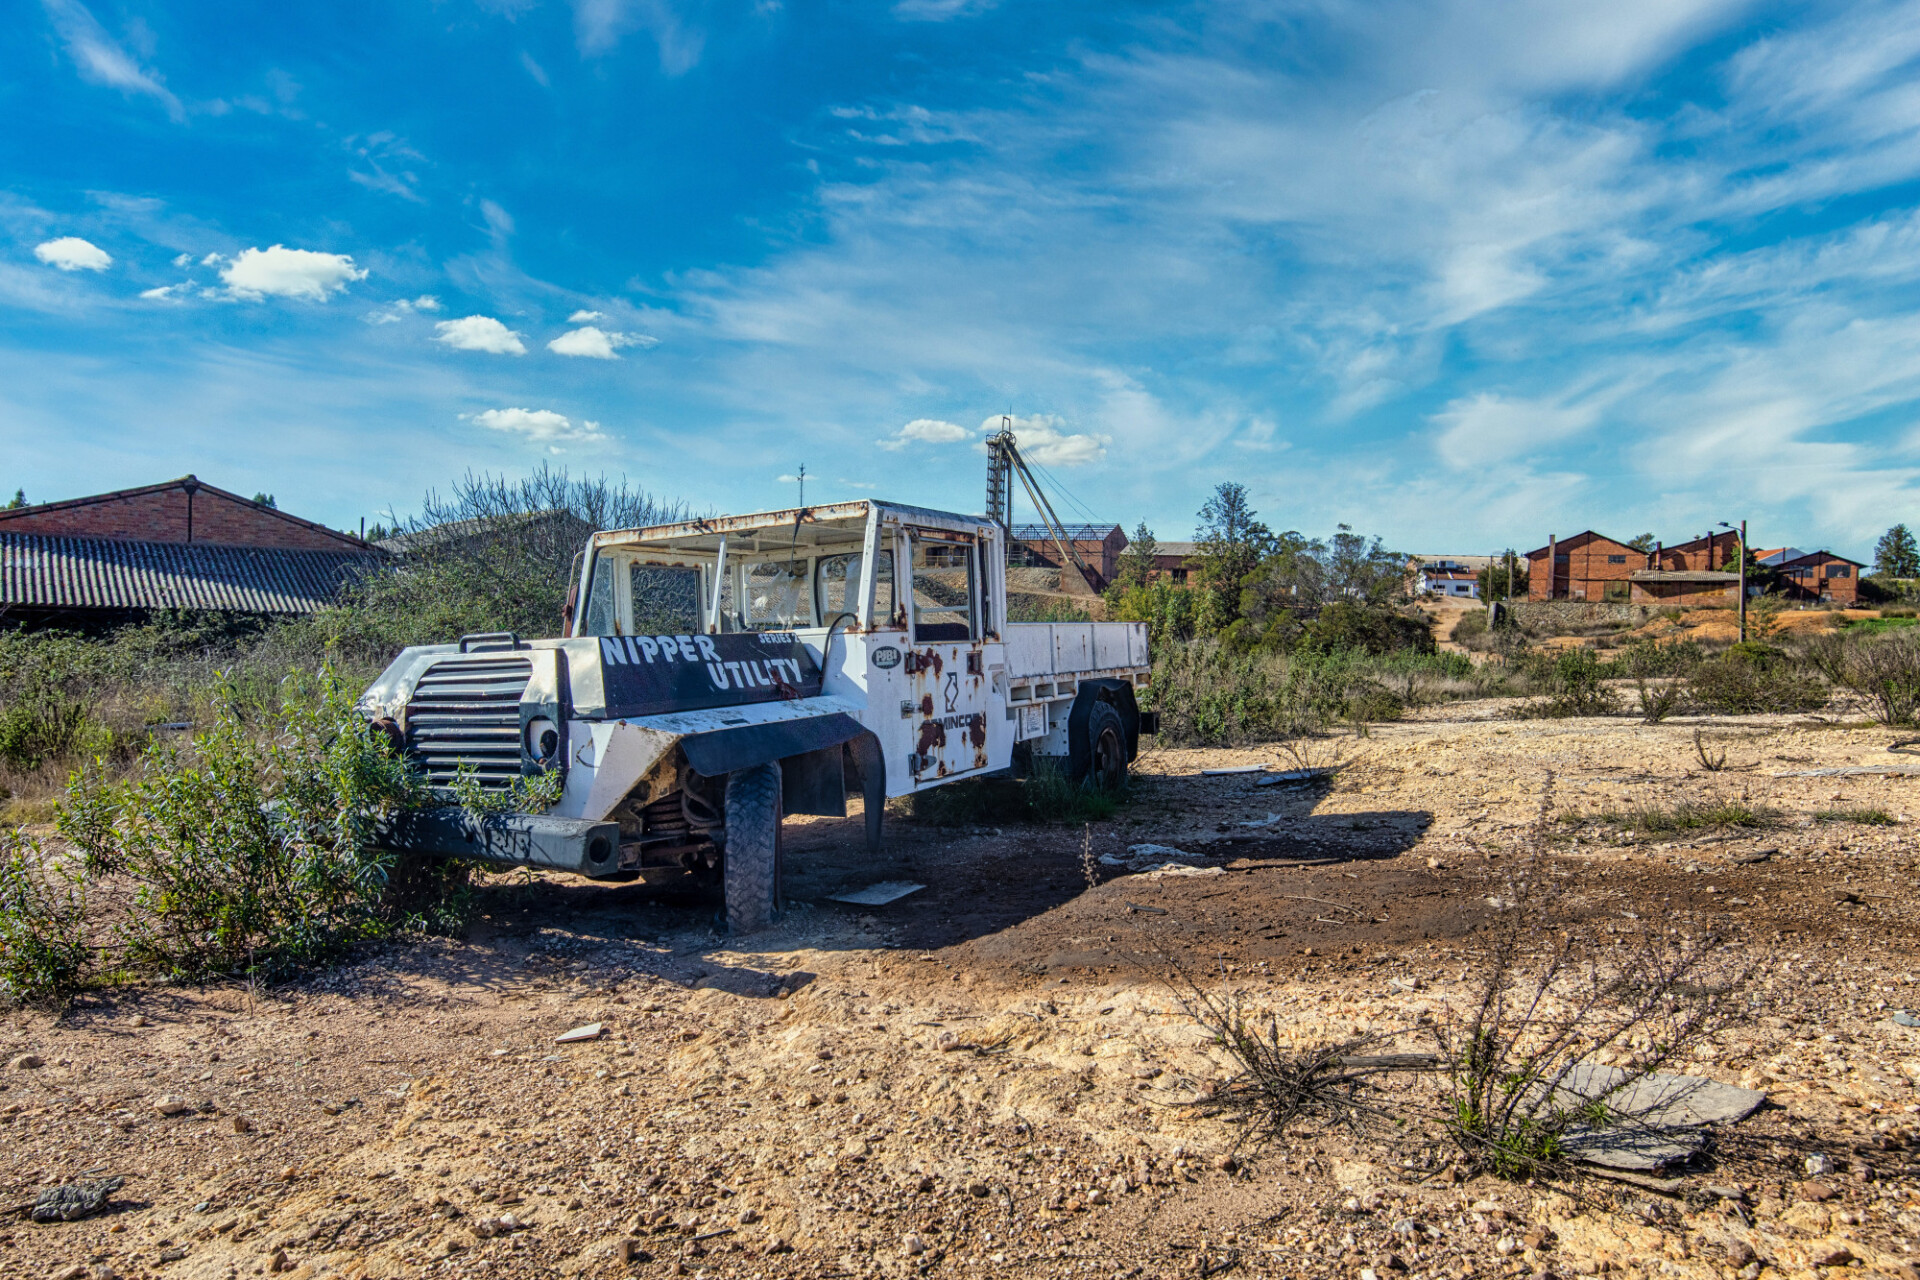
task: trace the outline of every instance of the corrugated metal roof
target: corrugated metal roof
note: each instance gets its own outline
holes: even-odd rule
[[[1097,525],[1096,524],[1061,524],[1061,529],[1069,541],[1082,541],[1101,542],[1120,527],[1116,524]],[[1053,533],[1046,524],[1018,524],[1011,527],[1011,535],[1016,541],[1052,541]]]
[[[307,613],[332,602],[349,577],[381,563],[384,557],[369,553],[128,541],[0,533],[0,605],[63,608],[161,608],[218,609],[260,613]]]

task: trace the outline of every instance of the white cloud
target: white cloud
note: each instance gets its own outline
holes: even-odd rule
[[[1063,419],[1053,415],[1038,414],[1025,417],[1012,416],[1011,423],[1022,456],[1040,465],[1070,467],[1086,465],[1104,460],[1111,436],[1092,433],[1069,433],[1061,430]],[[1002,426],[1002,415],[995,415],[983,420],[979,431],[990,434],[998,432]]]
[[[530,410],[523,408],[504,408],[487,410],[461,417],[493,431],[521,436],[533,442],[548,444],[559,442],[600,442],[608,439],[600,430],[600,423],[585,419],[577,426],[566,416],[551,410]]]
[[[175,285],[151,288],[140,292],[139,297],[143,299],[159,301],[172,299],[178,289],[191,287]]]
[[[429,294],[411,300],[399,299],[382,308],[368,313],[363,317],[367,323],[378,326],[397,322],[415,312],[439,312],[442,308],[438,300]]]
[[[568,323],[575,325],[588,325],[606,319],[606,315],[598,311],[584,309],[575,311],[568,318]]]
[[[185,268],[191,265],[193,260],[191,254],[184,252],[175,256],[172,260],[172,265],[178,268]]]
[[[348,283],[367,278],[368,270],[355,268],[350,255],[292,249],[276,244],[267,249],[250,248],[243,251],[219,272],[232,297],[254,302],[270,296],[325,302],[331,293],[344,291]]]
[[[456,320],[442,321],[435,325],[437,341],[456,349],[506,355],[525,355],[526,348],[519,335],[496,319],[480,315],[473,315]]]
[[[210,252],[201,259],[201,265],[206,266],[215,266],[226,260],[225,256],[217,252]]]
[[[1489,392],[1455,400],[1429,420],[1443,429],[1434,444],[1443,461],[1454,470],[1473,470],[1512,465],[1516,460],[1544,452],[1590,428],[1598,419],[1599,408],[1592,404],[1570,407],[1536,401],[1512,400]]]
[[[47,241],[36,246],[34,256],[41,262],[69,272],[79,270],[102,271],[112,264],[113,259],[106,252],[85,239],[69,236]]]
[[[116,88],[125,93],[148,95],[161,102],[175,121],[185,121],[185,111],[177,98],[165,88],[157,74],[143,67],[116,41],[108,34],[87,8],[76,0],[43,0],[43,5],[82,78],[90,82]]]
[[[909,421],[893,437],[880,439],[875,442],[882,449],[897,451],[914,442],[939,444],[959,442],[970,438],[971,434],[964,427],[941,420],[923,418]]]
[[[657,340],[647,336],[605,331],[593,326],[585,326],[562,335],[547,343],[549,350],[561,355],[609,360],[617,359],[616,349],[631,346],[649,347],[657,344]]]

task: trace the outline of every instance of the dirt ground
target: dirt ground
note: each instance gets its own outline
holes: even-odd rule
[[[715,899],[685,882],[602,884],[555,876],[498,882],[469,937],[387,948],[293,986],[129,990],[0,1022],[0,1199],[12,1205],[50,1184],[112,1174],[128,1179],[109,1214],[70,1224],[0,1224],[0,1276],[491,1276],[1322,1275],[1374,1279],[1529,1275],[1914,1277],[1920,1223],[1920,1028],[1916,965],[1916,774],[1791,777],[1819,767],[1914,767],[1886,729],[1806,719],[1508,721],[1476,702],[1316,747],[1345,765],[1330,781],[1294,788],[1201,769],[1294,763],[1271,750],[1151,750],[1136,765],[1138,799],[1093,828],[890,826],[890,852],[876,865],[861,853],[858,818],[788,823],[788,912],[775,930],[734,945],[714,932]],[[1173,973],[1269,1008],[1301,1044],[1445,1017],[1474,991],[1466,934],[1495,911],[1545,799],[1553,814],[1595,815],[1683,798],[1774,806],[1782,825],[1648,840],[1607,821],[1556,823],[1550,871],[1577,911],[1622,933],[1705,920],[1761,964],[1764,1012],[1697,1050],[1686,1069],[1768,1094],[1763,1110],[1725,1132],[1676,1194],[1602,1181],[1565,1191],[1480,1177],[1325,1130],[1252,1149],[1234,1126],[1195,1107],[1228,1071],[1219,1046],[1177,1003]],[[1130,847],[1150,842],[1197,854],[1184,874],[1130,872]],[[925,887],[882,908],[843,905],[830,896],[888,879]],[[1728,761],[1704,771],[1691,736],[1700,723]],[[1892,826],[1813,817],[1869,809],[1897,816]],[[560,1046],[558,1034],[597,1021],[604,1038]]]

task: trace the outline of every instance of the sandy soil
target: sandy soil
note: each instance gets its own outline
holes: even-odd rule
[[[1270,750],[1149,752],[1138,762],[1139,800],[1092,829],[894,826],[880,866],[861,856],[857,819],[789,823],[790,909],[778,929],[734,946],[713,932],[714,900],[687,883],[501,882],[469,938],[386,948],[298,985],[126,991],[0,1022],[0,1191],[14,1204],[44,1185],[113,1172],[129,1179],[111,1214],[68,1225],[11,1220],[0,1232],[0,1275],[137,1277],[537,1275],[1334,1275],[1915,1276],[1920,1035],[1891,1014],[1919,1008],[1911,816],[1920,816],[1920,776],[1780,777],[1820,766],[1904,765],[1880,728],[1766,717],[1706,721],[1728,768],[1703,771],[1691,740],[1696,722],[1502,721],[1488,704],[1462,704],[1317,749],[1346,763],[1332,783],[1292,789],[1200,769],[1293,762]],[[1682,797],[1775,805],[1786,825],[1660,841],[1626,838],[1612,821],[1557,824],[1551,871],[1581,913],[1621,932],[1708,920],[1764,965],[1764,1014],[1698,1050],[1689,1070],[1768,1092],[1768,1107],[1725,1134],[1679,1196],[1598,1182],[1576,1199],[1548,1187],[1476,1179],[1328,1130],[1249,1150],[1238,1129],[1193,1107],[1227,1072],[1218,1044],[1177,1006],[1172,969],[1271,1009],[1302,1043],[1445,1016],[1474,990],[1464,939],[1492,911],[1543,801],[1556,813],[1595,815]],[[1194,874],[1154,877],[1101,863],[1147,841],[1198,853]],[[885,908],[842,906],[829,895],[889,878],[926,886]],[[1885,809],[1899,826],[1812,820],[1840,809]],[[557,1034],[597,1020],[603,1040],[558,1046]],[[1834,1172],[1809,1179],[1808,1155],[1827,1156]]]

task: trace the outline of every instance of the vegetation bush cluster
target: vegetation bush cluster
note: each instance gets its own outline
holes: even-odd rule
[[[1173,744],[1238,742],[1287,738],[1322,732],[1340,722],[1362,724],[1399,718],[1409,707],[1486,691],[1479,672],[1465,656],[1404,650],[1375,655],[1360,649],[1303,646],[1288,653],[1238,653],[1219,641],[1196,641],[1161,648],[1153,667],[1147,702],[1160,714],[1161,741]]]
[[[111,777],[95,766],[72,773],[55,825],[71,852],[58,855],[18,831],[0,843],[0,993],[15,1001],[60,994],[105,977],[138,975],[185,981],[230,974],[273,974],[329,956],[352,944],[401,930],[449,931],[463,924],[471,898],[464,864],[399,855],[380,847],[381,828],[401,811],[448,803],[390,743],[353,712],[353,693],[335,670],[326,667],[312,677],[289,676],[269,732],[243,716],[229,689],[215,690],[212,725],[183,744],[152,740],[125,778]],[[477,810],[548,805],[557,797],[557,775],[518,784],[511,795],[483,795],[471,776],[460,778],[451,797]],[[105,886],[121,899],[97,938],[87,936],[87,898]]]

